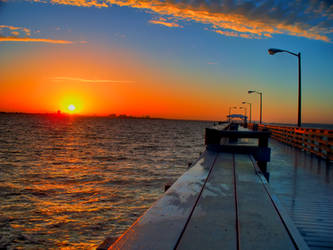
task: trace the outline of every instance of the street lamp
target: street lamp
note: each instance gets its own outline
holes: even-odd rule
[[[250,121],[249,121],[251,124],[251,116],[252,110],[251,112],[252,108],[252,104],[247,102],[244,102],[243,100],[242,104],[249,104],[250,106]]]
[[[248,94],[256,93],[260,95],[260,125],[262,122],[262,92],[254,90],[250,90],[249,89]]]
[[[276,53],[285,52],[298,57],[298,125],[296,126],[301,127],[301,90],[301,53],[299,52],[298,54],[285,50],[278,49],[274,48],[269,48],[268,51],[270,55],[274,55]]]

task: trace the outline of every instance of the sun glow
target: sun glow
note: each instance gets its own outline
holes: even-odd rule
[[[82,114],[83,106],[83,100],[84,100],[88,99],[80,92],[75,91],[77,92],[73,93],[63,93],[61,97],[58,100],[58,109],[62,111],[63,113],[74,114]]]
[[[71,103],[68,107],[68,110],[72,112],[75,111],[76,107],[72,104]]]

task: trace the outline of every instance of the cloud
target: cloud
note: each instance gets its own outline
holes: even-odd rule
[[[76,81],[86,83],[134,83],[134,81],[115,80],[109,80],[91,79],[87,79],[71,77],[52,77],[54,78],[50,78],[54,81]]]
[[[256,34],[241,33],[232,31],[212,30],[215,32],[219,34],[231,37],[239,37],[251,39],[259,39],[263,37],[259,36]],[[265,33],[264,36],[267,36]]]
[[[41,43],[62,44],[66,44],[83,43],[87,43],[86,41],[82,41],[76,42],[65,40],[52,39],[48,38],[32,38],[31,35],[31,30],[27,28],[22,27],[18,27],[7,25],[0,25],[0,42],[36,42]]]
[[[15,37],[0,37],[0,42],[39,42],[43,43],[60,44],[71,44],[75,42],[64,40],[57,40],[41,38],[31,38],[27,37],[23,38]]]
[[[13,31],[10,33],[14,36],[19,36],[20,33],[17,31]]]
[[[108,7],[110,6],[109,1],[99,0],[31,0],[35,2],[46,3],[56,4],[67,5],[83,7],[98,7],[96,8]]]
[[[215,30],[214,31],[219,34],[228,36],[233,37],[239,37],[240,34],[236,32],[230,31]]]
[[[6,32],[6,31],[11,33],[12,34],[17,34],[17,36],[19,35],[30,36],[31,34],[31,30],[27,28],[22,27],[18,27],[7,25],[0,25],[0,32]]]
[[[326,0],[300,0],[296,1],[272,0],[226,0],[222,1],[214,0],[209,1],[203,0],[155,0],[147,1],[125,0],[42,0],[42,2],[46,3],[87,7],[110,7],[113,5],[124,6],[141,9],[170,18],[168,22],[157,20],[149,21],[152,23],[157,23],[163,25],[170,25],[166,23],[177,23],[172,21],[196,22],[209,25],[212,30],[220,34],[227,36],[234,36],[248,38],[269,38],[276,34],[283,34],[330,42],[329,35],[333,34],[333,5],[332,1]],[[32,0],[40,2],[41,0]]]
[[[156,20],[157,19],[153,20],[150,20],[149,23],[156,24],[158,24],[169,27],[175,27],[182,28],[184,27],[174,22],[167,21],[167,19],[160,17],[160,18]]]

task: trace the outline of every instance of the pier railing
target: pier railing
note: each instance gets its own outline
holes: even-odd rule
[[[261,124],[256,124],[250,123],[247,127],[253,130],[258,130],[269,129],[272,133],[272,138],[292,146],[311,153],[315,155],[325,159],[329,161],[333,161],[333,130],[324,129],[308,128],[303,128],[284,126],[267,125]]]

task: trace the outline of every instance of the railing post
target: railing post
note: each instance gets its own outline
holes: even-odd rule
[[[233,124],[233,122],[230,126],[230,131],[238,131],[238,124]],[[236,137],[230,136],[229,139],[229,143],[236,143],[238,140],[238,138]]]
[[[260,150],[264,148],[268,148],[269,136],[270,135],[264,134],[259,137],[258,145],[259,149]],[[258,161],[257,163],[260,169],[267,180],[269,181],[269,173],[267,171],[267,162],[265,161]],[[263,131],[268,131],[268,129],[264,128]]]

